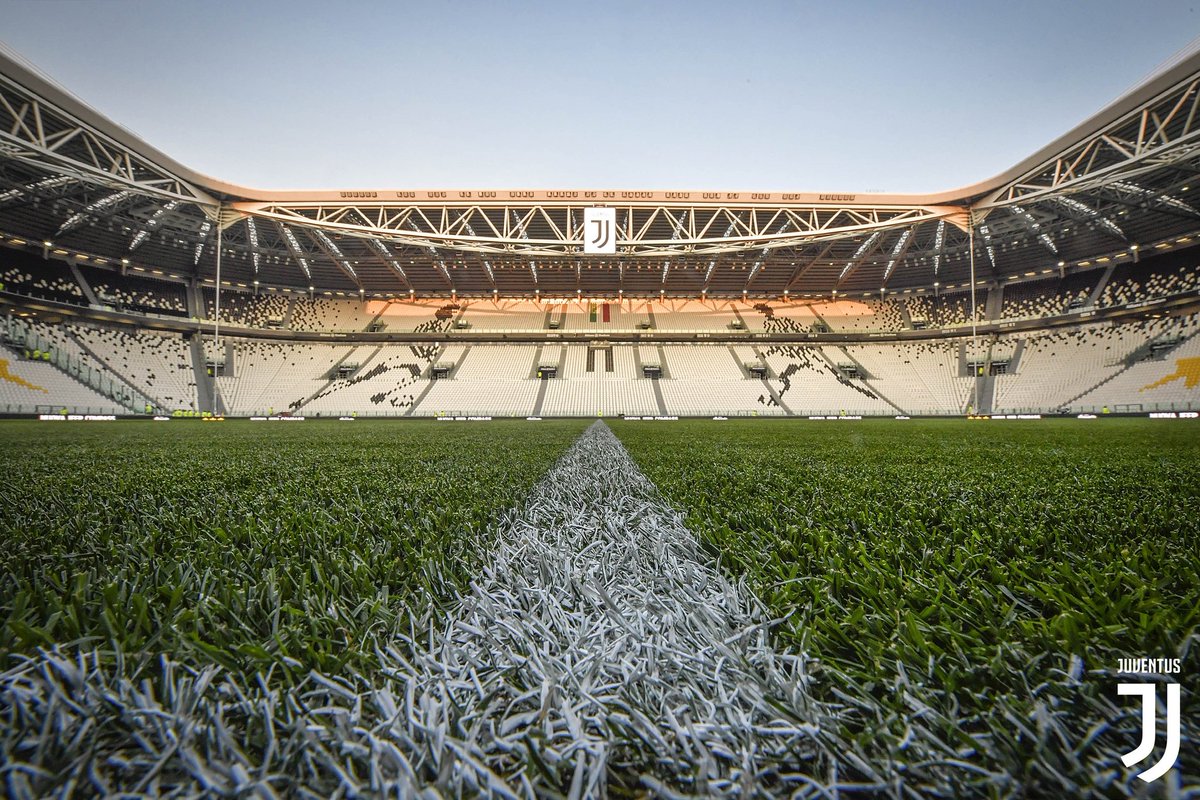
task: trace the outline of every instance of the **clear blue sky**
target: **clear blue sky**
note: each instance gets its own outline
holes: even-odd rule
[[[1128,90],[1200,34],[1199,1],[957,2],[544,2],[160,2],[148,0],[0,0],[0,39],[88,103],[180,161],[215,177],[258,188],[627,188],[925,192],[971,184],[1012,166]]]

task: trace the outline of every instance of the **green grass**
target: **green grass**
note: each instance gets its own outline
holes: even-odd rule
[[[823,422],[754,420],[610,423],[641,466],[715,556],[778,614],[777,642],[817,658],[812,689],[820,700],[849,710],[844,738],[914,786],[930,785],[937,764],[966,764],[962,774],[985,776],[953,787],[982,794],[1113,794],[1133,791],[1114,759],[1137,743],[1138,711],[1116,695],[1118,657],[1182,657],[1185,739],[1179,770],[1191,780],[1199,773],[1195,743],[1200,672],[1200,422],[1104,419],[1026,422],[910,421]],[[153,675],[159,653],[194,669],[217,664],[245,686],[265,672],[273,686],[300,685],[313,669],[325,675],[373,674],[377,649],[421,611],[463,589],[487,556],[478,535],[504,510],[515,506],[589,422],[336,422],[0,423],[4,478],[0,485],[0,669],[42,648],[95,652],[129,676]],[[917,752],[942,754],[939,762],[912,763]]]
[[[380,640],[405,626],[409,610],[446,597],[475,574],[479,555],[474,537],[497,515],[516,504],[585,426],[583,422],[456,424],[307,422],[303,423],[128,422],[56,425],[30,422],[0,423],[0,449],[4,454],[4,480],[0,487],[0,668],[10,665],[12,656],[55,645],[92,649],[144,662],[160,652],[196,664],[215,663],[239,673],[266,669],[299,680],[312,668],[330,674],[367,667]]]
[[[615,424],[614,428],[643,469],[728,569],[740,575],[785,622],[776,630],[781,640],[821,658],[828,670],[816,688],[830,702],[844,702],[846,693],[873,696],[888,712],[884,717],[865,715],[859,735],[897,752],[910,729],[918,698],[943,740],[988,768],[1019,776],[1030,769],[1031,738],[1054,737],[1036,718],[1045,711],[1103,723],[1103,703],[1115,701],[1118,657],[1183,656],[1184,719],[1194,719],[1200,683],[1200,654],[1193,644],[1200,616],[1200,423],[1107,419],[1092,422],[880,421],[846,422],[752,421]],[[1071,773],[1074,754],[1063,753],[1055,768]],[[1194,753],[1184,754],[1195,775]]]

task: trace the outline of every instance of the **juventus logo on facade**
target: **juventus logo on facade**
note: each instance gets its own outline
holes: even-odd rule
[[[616,254],[615,208],[604,208],[590,207],[584,209],[584,254]]]
[[[1141,695],[1143,700],[1142,709],[1142,739],[1137,748],[1121,757],[1126,768],[1142,762],[1153,752],[1156,741],[1156,683],[1120,683],[1118,687],[1118,695]],[[1173,767],[1178,756],[1180,745],[1180,683],[1167,683],[1167,740],[1163,755],[1154,765],[1136,776],[1144,781],[1152,782],[1160,778]]]

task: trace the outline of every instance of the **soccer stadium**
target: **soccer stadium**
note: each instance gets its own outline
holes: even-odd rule
[[[693,189],[519,188],[260,190],[200,174],[8,49],[0,48],[0,534],[0,790],[5,796],[402,797],[1200,797],[1200,49],[1190,48],[1099,111],[999,175],[960,189],[921,194],[706,189],[701,165]]]

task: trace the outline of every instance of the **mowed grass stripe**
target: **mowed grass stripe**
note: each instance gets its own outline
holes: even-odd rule
[[[641,467],[727,567],[744,578],[775,613],[789,618],[777,631],[778,639],[825,662],[813,689],[818,698],[857,709],[857,722],[846,730],[864,748],[905,768],[909,781],[937,783],[910,758],[922,736],[953,760],[979,770],[977,791],[1130,794],[1139,784],[1117,759],[1140,740],[1140,711],[1116,697],[1118,657],[1183,657],[1184,742],[1196,742],[1200,663],[1196,642],[1200,598],[1200,429],[1194,423],[1107,419],[996,423],[959,421],[743,422],[617,423],[613,426]],[[1185,744],[1175,779],[1194,786],[1200,779],[1196,747]]]
[[[70,645],[140,659],[160,652],[245,672],[271,667],[284,676],[304,676],[310,668],[333,674],[369,664],[380,638],[405,627],[407,610],[454,595],[478,569],[478,556],[467,544],[503,511],[516,505],[584,427],[583,423],[398,424],[311,422],[299,423],[118,423],[85,427],[16,422],[0,423],[6,477],[0,488],[0,528],[5,554],[0,571],[0,661],[47,646]]]

